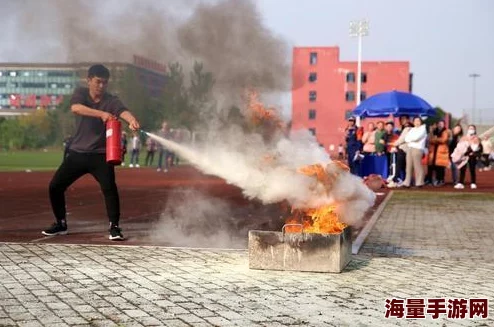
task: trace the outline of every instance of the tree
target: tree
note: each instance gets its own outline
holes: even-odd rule
[[[225,124],[232,124],[240,126],[244,128],[245,130],[247,121],[240,108],[236,106],[231,106],[229,110],[227,112],[226,117]]]
[[[17,149],[21,149],[23,145],[24,137],[25,130],[21,127],[17,118],[12,118],[4,120],[0,124],[0,147],[6,150]]]
[[[55,129],[53,139],[53,144],[57,144],[60,145],[66,137],[70,135],[74,135],[75,129],[75,119],[74,115],[70,109],[70,97],[65,95],[64,99],[50,115],[55,123]]]
[[[8,150],[17,149],[21,149],[40,148],[53,143],[54,136],[54,132],[56,129],[56,125],[54,120],[50,113],[45,110],[35,110],[32,114],[13,118],[2,121],[0,125],[0,146]]]
[[[161,103],[163,107],[163,118],[175,126],[187,128],[189,131],[198,130],[209,125],[210,122],[218,120],[220,114],[217,110],[217,105],[213,95],[213,90],[215,82],[212,72],[205,71],[203,64],[196,61],[189,75],[190,79],[190,83],[186,84],[184,71],[182,66],[179,62],[170,63],[168,66],[167,81],[161,99]]]
[[[167,76],[167,81],[161,99],[161,103],[163,107],[163,118],[171,123],[172,125],[185,127],[191,130],[193,125],[193,119],[186,88],[185,85],[185,79],[182,66],[177,62],[168,64],[169,70]]]
[[[53,120],[46,109],[40,109],[33,112],[32,114],[19,117],[19,124],[24,131],[23,148],[38,148],[46,146],[53,140],[53,133],[56,128]]]
[[[190,85],[188,89],[188,93],[190,97],[190,109],[193,114],[191,125],[203,125],[215,119],[219,118],[216,111],[217,107],[213,97],[212,91],[215,83],[212,72],[205,72],[204,69],[203,64],[196,61],[190,74]]]
[[[440,107],[435,107],[436,112],[435,116],[431,117],[428,117],[425,121],[425,123],[429,126],[440,121],[441,120],[446,119],[448,113],[445,111]],[[453,117],[451,114],[450,129],[458,123],[461,122],[463,118],[459,118]]]
[[[140,122],[141,125],[144,130],[152,130],[158,127],[160,122],[163,118],[163,113],[157,100],[152,98],[147,88],[139,80],[140,77],[135,68],[128,68],[119,79],[115,88],[115,93],[118,94],[122,101],[133,113]]]
[[[435,107],[435,112],[436,112],[434,116],[427,117],[427,118],[425,121],[428,127],[429,126],[436,123],[445,118],[446,114],[446,112],[439,107]]]

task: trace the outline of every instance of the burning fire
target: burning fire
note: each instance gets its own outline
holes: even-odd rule
[[[347,225],[339,221],[339,217],[335,212],[336,205],[328,205],[315,208],[293,209],[292,216],[286,220],[286,224],[292,224],[303,225],[301,226],[287,226],[285,231],[289,233],[303,232],[312,233],[323,233],[327,234],[336,233],[341,233],[346,226]],[[323,184],[328,193],[331,188],[340,171],[348,168],[342,164],[334,161],[335,168],[330,174],[322,165],[318,164],[301,167],[298,171],[306,175],[315,177],[317,181]]]
[[[253,90],[249,90],[247,93],[247,102],[248,112],[250,116],[250,119],[254,126],[257,126],[265,122],[274,122],[276,127],[280,128],[283,127],[283,123],[279,118],[277,114],[276,109],[272,107],[265,107],[259,100],[259,95],[257,91]]]
[[[335,213],[336,205],[327,205],[315,208],[299,208],[291,210],[291,216],[286,220],[286,224],[295,224],[299,226],[286,226],[285,231],[289,233],[301,232],[314,233],[340,233],[347,225],[339,221],[339,216]],[[283,129],[283,123],[274,108],[264,106],[259,100],[259,94],[254,90],[247,90],[247,104],[249,117],[251,122],[254,126],[270,125],[275,129]],[[333,161],[325,167],[320,164],[305,166],[298,169],[298,172],[315,178],[317,182],[314,185],[314,192],[318,184],[323,186],[328,195],[336,180],[341,172],[350,169],[341,162]],[[268,154],[261,159],[265,165],[273,164],[276,160],[276,155],[272,154]]]
[[[293,216],[286,221],[286,224],[292,224],[303,225],[301,226],[287,226],[285,231],[289,233],[301,232],[312,233],[323,233],[328,234],[337,233],[341,233],[346,226],[345,224],[339,221],[338,215],[334,211],[336,206],[332,205],[331,205],[310,209],[296,209],[292,211]]]

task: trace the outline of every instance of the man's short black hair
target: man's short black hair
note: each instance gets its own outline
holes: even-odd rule
[[[88,78],[97,77],[107,79],[111,78],[110,77],[110,71],[104,65],[100,64],[95,64],[90,67],[88,71]]]

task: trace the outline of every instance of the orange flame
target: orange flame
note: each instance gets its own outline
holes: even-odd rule
[[[346,226],[347,225],[339,221],[338,215],[334,211],[336,206],[330,205],[317,208],[309,209],[296,209],[292,211],[295,215],[289,218],[286,222],[286,224],[300,224],[303,226],[287,226],[285,231],[289,233],[302,232],[302,228],[304,233],[323,233],[328,234],[337,233],[341,233]]]
[[[339,217],[335,212],[336,205],[327,205],[316,208],[305,208],[292,210],[292,216],[287,219],[286,224],[300,224],[303,226],[287,226],[285,231],[289,233],[301,232],[314,233],[323,233],[327,234],[336,233],[341,233],[342,231],[347,225],[339,221]],[[339,162],[333,162],[336,168],[333,173],[328,173],[322,165],[318,164],[306,166],[299,168],[298,171],[306,175],[314,177],[325,186],[325,187],[328,192],[340,172],[349,168]]]
[[[250,116],[251,122],[256,126],[261,124],[264,122],[270,121],[275,123],[277,127],[282,127],[283,125],[282,121],[278,116],[275,108],[271,107],[265,107],[259,100],[259,95],[257,91],[253,90],[249,90],[247,93],[247,102],[248,112]]]
[[[322,183],[326,186],[331,184],[331,180],[329,175],[326,172],[325,168],[320,164],[313,164],[315,165],[310,165],[299,168],[298,171],[299,172],[309,176],[316,177],[318,181]]]

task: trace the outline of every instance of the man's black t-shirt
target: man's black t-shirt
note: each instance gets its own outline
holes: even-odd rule
[[[70,150],[82,153],[106,153],[106,130],[104,122],[100,118],[76,115],[76,131],[70,146]],[[127,109],[117,97],[107,93],[104,94],[100,102],[96,103],[90,97],[88,88],[78,88],[74,91],[69,105],[81,104],[91,108],[107,112],[117,117]]]

